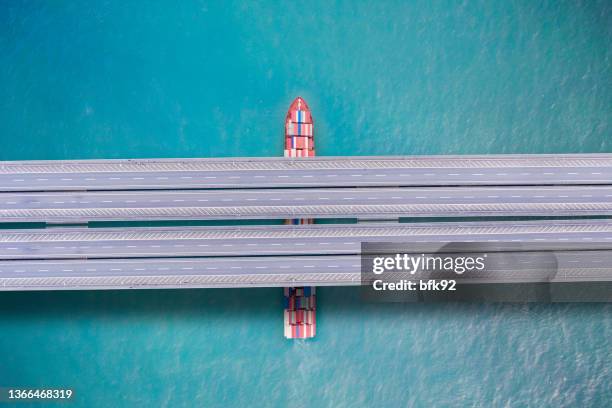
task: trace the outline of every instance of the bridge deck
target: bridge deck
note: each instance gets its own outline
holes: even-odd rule
[[[358,285],[360,281],[360,257],[355,255],[331,255],[304,257],[232,257],[210,258],[103,260],[10,261],[0,263],[0,290],[79,289],[144,288],[237,287],[280,286]],[[494,265],[481,273],[472,273],[461,278],[464,283],[562,282],[612,281],[612,270],[609,265],[612,251],[561,251],[554,253],[558,263],[558,270],[554,276],[550,276],[539,267],[543,259],[550,257],[550,251],[517,254],[491,253],[486,264]]]
[[[529,187],[433,187],[426,188],[404,187],[303,189],[264,189],[157,191],[32,193],[0,193],[0,222],[86,222],[90,220],[218,219],[230,219],[268,218],[272,219],[305,218],[373,217],[380,218],[450,216],[472,216],[601,215],[612,215],[612,186],[573,186]]]
[[[155,228],[60,228],[33,230],[3,230],[0,236],[0,260],[36,259],[115,258],[236,256],[329,255],[360,254],[362,242],[400,242],[413,243],[430,242],[434,243],[457,242],[528,242],[533,249],[537,243],[559,244],[556,248],[560,248],[572,243],[605,243],[612,248],[612,220],[574,220],[569,221],[481,222],[394,224],[376,224],[269,226],[183,227]]]
[[[45,161],[0,162],[0,191],[49,191],[159,189],[242,188],[291,187],[403,186],[478,185],[539,185],[608,184],[612,178],[612,154],[576,154],[572,155],[502,155],[442,156],[366,157],[317,157],[304,159],[269,158],[185,159],[151,160],[138,159],[128,160]]]

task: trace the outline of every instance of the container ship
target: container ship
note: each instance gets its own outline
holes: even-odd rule
[[[293,339],[313,338],[316,333],[316,289],[312,287],[296,287],[294,288],[284,288],[284,334],[286,338]],[[297,97],[290,105],[285,122],[285,142],[284,157],[315,157],[314,140],[314,123],[310,109],[303,98]],[[284,221],[287,224],[313,224],[313,219],[293,219]]]

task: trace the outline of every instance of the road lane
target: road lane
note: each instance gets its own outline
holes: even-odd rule
[[[351,254],[347,256],[336,255],[332,256],[304,257],[240,257],[161,259],[29,261],[7,261],[0,263],[0,290],[25,290],[98,289],[219,287],[358,285],[360,281],[360,258]],[[461,277],[462,282],[471,283],[563,282],[608,282],[612,280],[612,251],[559,251],[554,254],[558,268],[556,273],[543,272],[539,266],[551,256],[551,252],[528,252],[519,254],[489,253],[486,270]]]
[[[55,161],[0,162],[0,191],[49,191],[157,189],[254,188],[281,187],[433,186],[486,185],[530,185],[609,184],[612,179],[612,154],[578,154],[565,155],[417,156],[393,157],[317,157],[306,160],[277,158],[185,159],[151,160],[136,159],[128,160]]]
[[[359,254],[362,242],[405,242],[410,243],[481,242],[485,243],[506,242],[553,243],[563,244],[576,243],[602,243],[612,245],[612,220],[583,220],[561,221],[542,220],[523,222],[468,222],[446,223],[324,225],[278,226],[177,227],[151,228],[61,228],[30,230],[3,230],[0,234],[0,260],[21,259],[119,258],[154,257],[290,255],[324,255]]]
[[[378,188],[281,189],[210,190],[180,191],[79,192],[45,193],[0,193],[0,222],[85,222],[91,220],[120,220],[262,218],[284,219],[293,218],[379,217],[383,218],[447,216],[465,216],[590,215],[612,215],[612,186],[557,186],[553,187],[482,187]]]

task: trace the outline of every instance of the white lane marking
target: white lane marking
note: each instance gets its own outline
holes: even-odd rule
[[[242,267],[238,266],[232,266],[231,269],[242,269]]]
[[[204,244],[198,244],[198,247],[207,247],[210,245]]]
[[[554,173],[546,172],[542,174],[546,175],[554,175]]]
[[[84,180],[89,181],[94,181],[97,179],[93,178],[87,178]]]
[[[311,175],[304,175],[301,177],[306,178],[312,178],[315,176]]]
[[[570,196],[564,195],[560,195],[557,197],[562,198],[567,198]]]
[[[578,173],[573,172],[569,172],[566,174],[571,175],[578,175]]]
[[[52,203],[57,204],[62,204],[65,202],[61,201],[55,201]]]
[[[230,176],[229,179],[238,179],[242,177],[239,176]]]
[[[267,267],[265,266],[257,266],[254,268],[259,269],[267,269]]]
[[[479,173],[473,173],[470,175],[475,176],[482,176],[485,174]]]
[[[345,197],[342,199],[347,200],[352,200],[355,198],[351,197]]]
[[[428,176],[435,176],[435,174],[433,173],[426,173],[423,175]]]
[[[597,172],[593,172],[590,174],[595,175],[600,175],[603,173]]]
[[[17,202],[13,201],[7,201],[7,204],[17,204]]]
[[[302,267],[307,268],[313,268],[316,266],[312,265],[305,265]]]
[[[22,182],[25,180],[21,179],[15,179],[12,181],[17,182]]]
[[[103,200],[105,201],[101,201],[104,203],[112,203],[112,200]]]
[[[447,175],[452,176],[458,176],[461,174],[455,173],[450,173]]]
[[[258,175],[254,176],[254,178],[265,178],[265,176],[261,175]]]
[[[271,201],[279,201],[282,199],[278,198],[270,198]]]
[[[48,181],[48,179],[44,178],[38,178],[37,181]]]
[[[72,179],[70,178],[61,178],[62,181],[72,181]]]
[[[112,268],[109,270],[114,271],[120,271],[123,269],[117,268]]]
[[[208,267],[205,269],[210,270],[215,270],[219,268],[215,267]]]
[[[375,177],[386,177],[386,175],[384,174],[376,174]]]
[[[178,199],[174,199],[173,202],[183,202],[186,200]]]
[[[256,201],[259,199],[255,198],[248,198],[245,200],[250,201]]]
[[[424,199],[427,197],[423,196],[417,196],[415,198],[420,199]]]
[[[204,178],[209,179],[216,179],[216,176],[207,176]]]
[[[221,201],[228,202],[229,201],[233,201],[233,199],[229,198],[224,198],[226,199],[222,199]]]
[[[167,177],[156,177],[157,180],[166,180],[169,178]]]
[[[290,176],[286,175],[280,175],[276,177],[280,178],[287,178]]]
[[[495,195],[491,196],[487,196],[487,198],[499,198],[499,196]]]
[[[586,195],[582,195],[582,197],[588,198],[593,197],[592,195],[588,195],[584,194]]]
[[[136,201],[134,200],[126,200],[126,203],[136,203]]]
[[[317,199],[322,200],[329,200],[329,198],[324,197],[320,197]]]
[[[352,174],[351,177],[360,177],[363,175],[359,174]]]
[[[199,199],[196,201],[201,202],[206,202],[209,200],[205,199]]]
[[[143,271],[146,269],[144,268],[135,268],[136,271]]]
[[[111,177],[108,179],[113,180],[120,180],[120,178],[118,177]]]
[[[507,173],[498,173],[495,175],[500,176],[507,176]]]

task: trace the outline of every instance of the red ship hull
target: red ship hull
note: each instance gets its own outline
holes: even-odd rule
[[[297,97],[291,104],[288,111],[285,122],[285,148],[284,153],[285,157],[315,157],[314,140],[314,123],[310,109],[303,98]]]

